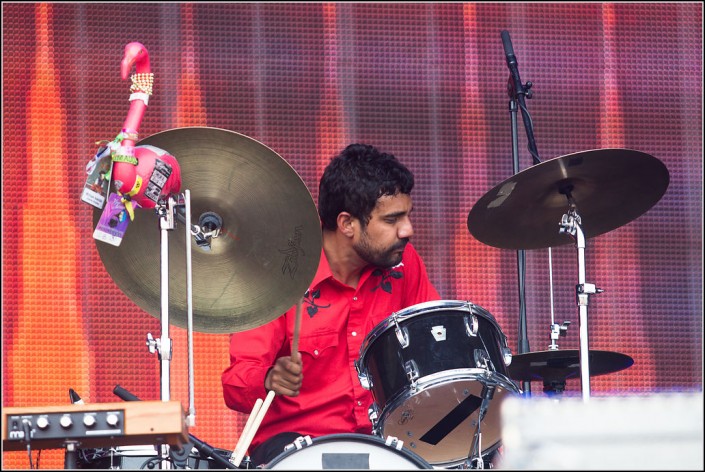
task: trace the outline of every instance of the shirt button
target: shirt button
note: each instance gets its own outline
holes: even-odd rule
[[[314,349],[314,355],[316,355],[316,357],[319,353],[320,352],[316,349],[315,351]]]
[[[361,401],[357,401],[357,405],[360,406],[362,405]]]
[[[353,298],[353,301],[357,301],[358,299],[355,295]]]
[[[357,334],[354,330],[351,334],[353,335],[351,336],[357,336]]]

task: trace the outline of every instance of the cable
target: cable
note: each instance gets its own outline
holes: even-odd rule
[[[27,447],[27,451],[29,462],[29,468],[32,469],[34,468],[32,459],[31,448],[31,422],[27,419],[22,419],[22,425],[24,433],[24,437],[27,444],[26,449]]]

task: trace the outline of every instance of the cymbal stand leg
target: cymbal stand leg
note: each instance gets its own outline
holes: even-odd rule
[[[560,232],[569,234],[575,239],[578,256],[578,284],[576,287],[576,297],[579,310],[579,328],[580,346],[579,355],[581,378],[582,400],[588,402],[590,395],[589,343],[588,336],[588,312],[589,294],[602,293],[602,289],[597,289],[594,284],[586,283],[585,253],[586,241],[580,225],[580,217],[575,210],[575,208],[571,208],[568,213],[563,215],[560,226]]]

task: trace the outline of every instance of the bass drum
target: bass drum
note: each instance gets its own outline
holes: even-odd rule
[[[385,441],[378,437],[359,434],[333,434],[312,439],[308,436],[300,438],[286,447],[285,451],[264,466],[264,469],[285,470],[322,470],[326,469],[391,470],[430,469],[434,468],[420,457],[403,447],[402,443],[392,438]]]
[[[370,390],[374,401],[369,413],[375,435],[382,437],[393,436],[404,440],[407,448],[437,467],[452,467],[461,465],[471,456],[488,455],[500,447],[501,403],[506,396],[520,393],[518,386],[509,378],[507,368],[512,358],[504,334],[492,315],[482,308],[469,302],[452,300],[425,302],[394,313],[374,328],[365,338],[356,366],[362,386]]]

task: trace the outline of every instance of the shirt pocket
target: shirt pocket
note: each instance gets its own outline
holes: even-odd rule
[[[301,337],[299,343],[299,351],[303,354],[307,354],[314,359],[327,358],[331,356],[335,352],[339,342],[339,336],[337,332],[323,332]]]

